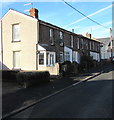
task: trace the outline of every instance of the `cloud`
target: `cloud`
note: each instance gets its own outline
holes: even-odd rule
[[[84,17],[76,21],[69,24],[63,27],[65,28],[77,23],[87,18],[88,17],[90,17],[95,15],[101,12],[103,12],[103,11],[112,7],[112,5],[108,6],[95,12],[91,14],[86,17]]]

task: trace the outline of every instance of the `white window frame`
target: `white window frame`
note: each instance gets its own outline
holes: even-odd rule
[[[44,51],[39,51],[38,58],[38,65],[41,66],[45,66],[45,64],[46,54],[45,56],[46,52]],[[39,57],[42,52],[44,55],[44,61],[43,59],[44,64],[39,64],[39,58],[41,57]]]
[[[12,42],[19,42],[20,40],[20,24],[18,23],[16,24],[12,24]],[[16,29],[13,27],[15,27],[18,26]],[[16,39],[15,36],[18,36]],[[17,31],[14,31],[15,29]]]
[[[73,43],[74,39],[73,35],[71,35],[71,48],[73,48]]]
[[[13,51],[13,69],[20,69],[21,67],[20,66],[20,51]],[[17,58],[16,53],[18,53],[18,62],[17,64],[16,58],[17,60],[16,56]],[[19,65],[15,65],[18,64],[19,64]]]
[[[55,52],[48,52],[50,51],[46,52],[46,65],[49,66],[55,66],[55,58],[56,60],[55,56]],[[48,53],[48,57],[47,55]],[[54,57],[51,57],[52,56]],[[52,60],[52,58],[53,58],[53,59]]]

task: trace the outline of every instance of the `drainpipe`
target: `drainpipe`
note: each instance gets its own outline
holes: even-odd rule
[[[36,70],[38,70],[38,48],[39,36],[39,22],[37,20],[37,38],[36,51]]]
[[[1,46],[1,51],[0,49],[1,53],[1,66],[3,71],[3,47],[2,34],[2,20],[0,21],[1,27],[1,32],[0,30],[1,38],[1,42],[0,40],[1,44],[0,42]]]

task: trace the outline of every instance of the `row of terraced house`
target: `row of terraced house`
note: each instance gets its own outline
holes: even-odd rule
[[[30,16],[12,9],[9,9],[9,10],[3,17],[1,21],[1,25],[2,29],[1,33],[2,37],[2,50],[1,54],[2,60],[2,69],[7,69],[34,70],[43,71],[47,70],[53,75],[58,75],[59,73],[59,63],[63,63],[65,61],[69,61],[73,62],[74,61],[80,64],[80,59],[84,54],[92,56],[94,60],[98,61],[99,63],[100,59],[100,41],[93,39],[91,39],[91,36],[88,32],[86,37],[66,30],[57,26],[51,24],[38,19],[38,11],[36,8],[32,8],[31,10],[30,8]]]

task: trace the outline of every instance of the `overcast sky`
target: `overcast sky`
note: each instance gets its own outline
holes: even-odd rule
[[[70,7],[63,2],[48,2],[50,1],[46,2],[32,2],[34,6],[30,5],[25,6],[23,5],[31,2],[17,2],[22,0],[7,0],[7,2],[2,2],[1,6],[2,14],[0,17],[1,17],[11,8],[23,13],[28,14],[30,13],[24,10],[26,10],[31,9],[29,8],[34,7],[38,9],[39,11],[39,19],[43,20],[44,21],[58,26],[68,30],[71,31],[73,28],[75,32],[75,33],[84,35],[88,32],[92,34],[93,37],[98,38],[104,37],[108,37],[110,36],[110,32],[109,29],[107,29],[94,23],[86,18]],[[69,0],[75,2],[68,2],[68,0],[67,1],[68,3],[86,15],[95,21],[109,28],[112,28],[112,2],[109,0],[108,1],[110,2],[76,2],[76,0]],[[81,0],[83,1],[85,0]]]

